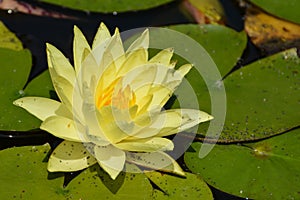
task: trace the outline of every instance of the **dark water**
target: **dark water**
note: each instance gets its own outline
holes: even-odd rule
[[[64,9],[59,7],[42,4],[40,6],[70,15],[77,17],[79,19],[58,19],[28,15],[17,13],[9,14],[5,11],[0,11],[0,20],[22,40],[24,47],[31,50],[33,57],[33,66],[30,78],[31,79],[47,68],[45,49],[45,43],[49,42],[61,50],[68,58],[72,58],[73,26],[76,24],[83,32],[89,41],[91,41],[100,22],[104,22],[108,26],[111,31],[117,26],[122,31],[134,28],[149,26],[161,26],[173,24],[190,23],[194,23],[193,19],[183,14],[179,0],[174,2],[157,8],[144,11],[134,12],[120,13],[116,15],[110,14],[104,14],[88,13]],[[49,141],[53,146],[60,140],[44,132],[34,132],[29,133],[15,132],[0,132],[0,149],[2,149],[14,146],[33,145],[43,144]],[[243,30],[243,21],[242,19],[243,11],[239,9],[234,1],[226,0],[220,0],[224,6],[227,17],[227,25],[232,28],[239,31]],[[247,49],[244,54],[242,59],[236,67],[243,65],[258,58],[257,51],[254,46],[249,43]],[[215,199],[225,200],[234,199],[242,199],[219,191],[219,190],[212,188]]]

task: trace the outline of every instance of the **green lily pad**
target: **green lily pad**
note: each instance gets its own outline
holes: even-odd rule
[[[24,50],[16,51],[8,49],[0,48],[0,61],[1,71],[0,78],[0,108],[4,114],[0,116],[0,130],[11,131],[25,131],[38,128],[41,122],[38,119],[31,115],[23,109],[13,105],[13,101],[21,97],[28,95],[42,96],[46,97],[50,97],[49,90],[53,90],[49,75],[43,74],[39,77],[32,81],[25,90],[23,90],[30,72],[31,68],[31,55],[28,50]]]
[[[206,183],[197,175],[189,173],[186,173],[186,177],[182,178],[166,174],[162,174],[158,172],[149,172],[145,174],[150,180],[160,188],[161,190],[155,189],[153,193],[152,199],[162,200],[165,199],[179,200],[186,199],[203,199],[208,200],[213,199],[212,193]]]
[[[41,146],[29,146],[12,148],[0,151],[0,158],[4,164],[0,166],[0,192],[2,196],[11,199],[66,199],[93,199],[97,196],[106,199],[181,199],[185,197],[191,199],[196,199],[200,198],[207,199],[213,199],[212,194],[205,182],[199,176],[189,173],[186,174],[186,178],[182,178],[165,174],[163,175],[158,172],[150,172],[146,173],[147,177],[163,191],[153,189],[149,181],[144,174],[140,173],[140,170],[134,165],[127,164],[125,168],[131,168],[130,171],[135,171],[138,173],[121,173],[116,180],[112,180],[97,164],[83,171],[76,177],[65,187],[63,187],[64,180],[63,173],[47,173],[47,160],[50,149],[49,144]]]
[[[74,9],[79,10],[97,12],[107,13],[116,12],[134,11],[139,10],[143,10],[153,8],[170,2],[174,0],[149,0],[145,1],[127,0],[106,0],[105,2],[101,1],[89,0],[82,1],[64,0],[40,0],[40,1],[57,5]]]
[[[0,21],[0,48],[6,48],[16,50],[22,50],[23,48],[21,41],[17,38],[15,34],[13,33]]]
[[[150,199],[152,192],[152,188],[150,183],[143,173],[121,173],[116,180],[110,179],[108,174],[107,174],[97,165],[83,171],[68,184],[67,187],[63,187],[64,180],[63,173],[48,173],[46,160],[50,149],[49,145],[44,145],[42,146],[29,146],[12,148],[0,151],[0,160],[4,162],[0,167],[0,193],[2,198],[13,199],[55,199],[59,200],[72,199],[76,200],[81,199],[94,199],[98,197],[102,199]],[[131,165],[127,165],[127,167],[135,168],[138,172],[137,168]]]
[[[299,14],[300,1],[298,0],[290,0],[286,1],[278,0],[271,0],[273,1],[267,0],[250,0],[250,1],[263,9],[268,12],[274,15],[291,21],[296,23],[300,23],[300,12]]]
[[[227,110],[224,128],[219,140],[224,142],[252,140],[264,138],[284,132],[300,125],[300,60],[295,49],[291,49],[255,62],[236,71],[225,78],[224,82],[226,90],[227,102]]]
[[[300,128],[287,133],[255,143],[250,143],[239,145],[234,144],[228,145],[215,145],[213,149],[207,156],[202,159],[198,157],[202,143],[196,143],[192,144],[192,148],[197,151],[193,152],[186,152],[184,159],[189,169],[195,173],[199,174],[211,185],[225,192],[246,198],[257,199],[300,199],[300,150],[299,146],[300,140]]]
[[[247,39],[245,32],[236,32],[235,30],[219,25],[202,25],[187,24],[183,25],[179,25],[169,26],[172,30],[178,31],[187,35],[202,45],[212,58],[216,65],[217,65],[221,75],[223,76],[227,74],[236,64],[242,55],[243,52],[246,47]]]
[[[55,98],[56,96],[50,75],[48,70],[46,70],[43,72],[32,80],[32,81],[29,82],[24,91],[25,92],[24,95],[27,96],[38,96]]]

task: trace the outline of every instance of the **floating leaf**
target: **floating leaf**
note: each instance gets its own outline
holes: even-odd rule
[[[261,49],[264,53],[271,54],[287,49],[294,47],[300,47],[300,25],[283,20],[275,17],[266,13],[259,9],[251,7],[248,7],[247,9],[245,21],[245,29],[251,40],[255,45]]]
[[[300,12],[299,14],[300,1],[298,0],[290,0],[286,1],[278,0],[271,0],[273,1],[267,0],[250,0],[250,1],[268,12],[276,16],[292,21],[296,23],[300,23]]]
[[[55,93],[50,75],[48,70],[46,70],[29,82],[24,91],[26,93],[23,95],[28,96],[38,96],[47,97],[51,97],[55,98],[56,97],[56,93]]]
[[[7,29],[7,28],[0,20],[0,48],[6,48],[15,50],[19,50],[23,49],[22,43],[21,42],[16,36],[16,35]]]
[[[10,131],[14,130],[23,131],[38,128],[40,124],[39,120],[24,110],[18,107],[13,105],[13,101],[28,94],[31,95],[50,97],[50,93],[49,89],[52,90],[52,84],[49,77],[46,72],[36,79],[29,84],[28,89],[23,90],[30,72],[31,68],[31,53],[27,50],[16,51],[8,49],[4,49],[0,48],[0,64],[1,68],[0,81],[0,108],[3,113],[0,117],[0,130],[5,130]]]
[[[95,199],[95,197],[101,197],[101,199],[150,199],[152,192],[152,188],[150,183],[147,179],[144,174],[139,173],[123,173],[115,180],[110,179],[109,175],[105,173],[101,168],[96,165],[82,172],[69,183],[67,187],[63,187],[64,180],[62,173],[47,173],[47,156],[50,149],[49,145],[35,146],[16,147],[0,151],[0,160],[4,163],[0,165],[0,193],[2,198],[13,199],[54,199],[58,200],[73,199]],[[130,167],[132,172],[134,169],[138,172],[138,169],[134,166],[128,165],[125,167]]]
[[[192,199],[200,198],[207,199],[213,199],[210,190],[203,180],[198,176],[193,174],[187,173],[185,178],[181,178],[167,174],[163,175],[157,172],[151,172],[147,173],[147,177],[162,189],[164,192],[156,189],[154,190],[144,174],[140,173],[139,169],[132,165],[127,164],[126,167],[128,171],[137,173],[121,173],[116,180],[112,180],[107,173],[106,173],[97,165],[83,171],[69,183],[67,187],[63,187],[63,173],[47,173],[47,160],[50,148],[48,144],[42,146],[32,146],[18,147],[7,149],[0,151],[0,158],[3,163],[0,167],[0,192],[2,196],[11,199],[37,199],[41,198],[46,199],[92,199],[98,196],[104,199],[170,199],[181,199],[185,197]]]
[[[149,172],[145,174],[150,180],[160,188],[160,190],[154,189],[152,200],[153,199],[161,200],[166,199],[178,200],[185,199],[203,199],[208,200],[213,199],[212,193],[206,183],[197,175],[189,173],[186,173],[186,178],[181,178],[173,176],[166,174],[162,174],[158,172]]]
[[[281,133],[292,128],[300,125],[300,61],[295,49],[292,49],[255,62],[236,71],[228,76],[224,81],[227,99],[227,109],[225,125],[222,133],[220,139],[226,142],[233,141],[253,140],[267,137]]]
[[[223,191],[242,197],[254,199],[300,199],[300,150],[299,146],[300,140],[300,128],[287,133],[255,143],[250,143],[239,145],[234,144],[230,145],[215,145],[213,149],[205,158],[201,159],[198,157],[201,144],[197,143],[192,144],[192,148],[197,152],[187,152],[185,155],[185,162],[189,168],[195,173],[199,173],[209,184]]]
[[[151,8],[165,4],[170,2],[174,0],[149,0],[145,1],[127,0],[106,0],[105,2],[101,1],[89,0],[82,1],[64,0],[40,0],[40,1],[53,4],[78,10],[97,12],[108,13],[117,12],[134,11],[139,10],[143,10]]]
[[[219,25],[197,25],[189,24],[187,25],[177,25],[168,27],[173,30],[181,32],[187,35],[196,41],[202,46],[203,46],[212,58],[216,65],[217,65],[222,76],[226,75],[234,66],[238,61],[242,55],[246,45],[247,40],[245,32],[237,32],[232,29]]]

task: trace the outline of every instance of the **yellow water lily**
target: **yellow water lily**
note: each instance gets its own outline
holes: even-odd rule
[[[174,69],[175,63],[170,61],[174,50],[166,49],[161,51],[149,60],[148,56],[149,30],[144,31],[131,45],[125,52],[118,28],[112,37],[106,26],[102,22],[90,47],[81,31],[75,25],[73,46],[74,60],[74,69],[66,57],[54,46],[47,44],[47,55],[50,75],[55,89],[60,101],[39,97],[26,97],[16,100],[14,104],[25,109],[43,122],[39,128],[65,140],[55,148],[48,161],[48,168],[49,172],[62,171],[75,171],[84,169],[97,163],[109,174],[112,179],[116,178],[123,169],[126,161],[154,169],[172,172],[181,175],[185,174],[173,158],[166,153],[174,148],[173,142],[165,137],[190,128],[202,122],[212,119],[210,115],[198,110],[188,109],[180,109],[162,110],[164,105],[192,66],[188,64],[181,66],[178,70]]]

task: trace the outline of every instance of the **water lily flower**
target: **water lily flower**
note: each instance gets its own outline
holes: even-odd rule
[[[75,171],[84,169],[98,163],[114,180],[124,168],[126,161],[132,163],[153,169],[163,170],[181,175],[185,174],[173,158],[166,153],[174,148],[173,142],[165,137],[188,129],[202,122],[212,119],[210,115],[198,110],[188,109],[176,109],[164,110],[163,107],[182,80],[192,67],[189,63],[175,70],[175,63],[170,60],[173,54],[173,49],[164,49],[150,59],[148,58],[149,30],[144,31],[125,52],[118,28],[112,36],[105,25],[102,22],[90,47],[81,31],[75,26],[73,47],[74,59],[74,68],[67,59],[57,48],[47,43],[47,55],[50,75],[55,89],[60,101],[39,97],[24,97],[15,101],[15,105],[22,107],[42,121],[40,128],[65,140],[55,148],[48,161],[48,171],[52,172],[59,171]]]

